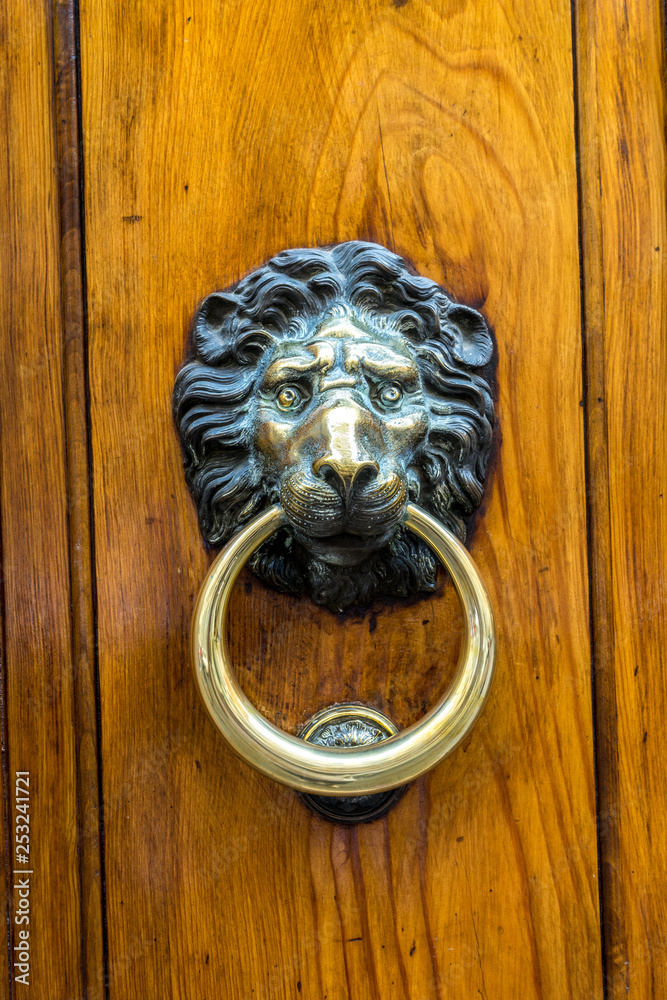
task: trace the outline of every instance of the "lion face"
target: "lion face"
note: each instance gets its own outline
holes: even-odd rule
[[[410,493],[409,471],[428,430],[428,415],[417,362],[402,336],[388,336],[381,341],[369,328],[341,318],[323,323],[306,342],[286,340],[275,351],[259,383],[255,433],[256,446],[265,459],[265,475],[277,484],[281,504],[299,543],[313,555],[334,566],[355,566],[386,544],[403,518]]]
[[[385,595],[402,595],[435,589],[437,564],[428,547],[401,525],[408,501],[417,502],[463,539],[468,518],[480,504],[492,437],[493,405],[488,376],[493,343],[482,315],[452,301],[436,283],[414,274],[400,257],[373,243],[349,242],[327,249],[285,250],[230,289],[207,296],[195,315],[190,358],[178,374],[174,391],[174,413],[183,448],[186,479],[196,502],[203,536],[210,545],[220,545],[264,507],[279,501],[289,523],[255,552],[250,564],[257,574],[281,590],[306,593],[335,611]]]

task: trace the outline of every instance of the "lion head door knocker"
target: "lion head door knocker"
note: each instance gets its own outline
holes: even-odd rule
[[[202,535],[213,547],[226,543],[201,588],[193,620],[192,653],[198,688],[211,717],[237,754],[263,773],[302,792],[321,814],[353,823],[385,812],[405,784],[435,766],[460,743],[480,714],[492,680],[495,657],[494,618],[483,583],[463,544],[466,522],[482,501],[494,416],[488,373],[493,341],[481,314],[450,300],[437,283],[415,274],[399,256],[376,244],[350,241],[327,249],[286,249],[226,291],[209,294],[195,314],[190,358],[177,376],[173,409],[183,448],[186,479],[197,505]],[[439,702],[415,724],[400,732],[388,718],[364,705],[338,705],[317,714],[298,738],[277,728],[257,712],[241,690],[230,662],[225,630],[229,599],[236,577],[246,560],[257,575],[282,591],[305,593],[335,611],[386,596],[435,590],[438,559],[449,570],[467,622],[454,681]]]

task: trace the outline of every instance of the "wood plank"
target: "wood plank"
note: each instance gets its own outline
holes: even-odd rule
[[[18,931],[29,929],[30,985],[17,981],[14,967],[13,996],[61,1000],[82,996],[81,945],[70,602],[63,394],[63,341],[60,311],[58,200],[53,112],[54,92],[53,38],[49,7],[41,2],[9,2],[0,7],[0,93],[0,126],[5,152],[0,161],[0,225],[3,280],[0,284],[0,340],[2,383],[0,394],[0,507],[4,593],[3,624],[3,680],[6,697],[6,756],[10,802],[10,871],[16,870],[13,837],[17,815],[14,793],[16,771],[30,771],[30,866],[30,920],[29,925],[15,923],[19,892],[12,890],[9,922],[11,955],[19,942]]]
[[[128,6],[84,0],[81,10],[92,432],[107,860],[110,998],[206,996],[548,998],[601,996],[588,607],[577,217],[570,9],[565,3],[312,4],[299,2],[157,6],[147,0]],[[231,757],[197,701],[188,655],[189,616],[208,562],[185,487],[170,409],[171,390],[196,302],[285,247],[356,238],[385,242],[488,316],[498,338],[498,410],[503,445],[472,547],[497,609],[500,641],[499,675],[487,711],[468,742],[430,777],[415,784],[387,820],[347,832],[313,818],[290,791],[268,783]],[[334,697],[363,696],[405,724],[436,694],[456,648],[456,629],[450,594],[340,618],[300,600],[274,594],[247,575],[236,596],[232,642],[246,688],[265,712],[289,728]]]
[[[610,0],[582,0],[576,7],[580,147],[581,161],[588,446],[590,492],[594,659],[605,975],[610,1000],[623,997],[659,998],[667,992],[667,916],[665,854],[667,795],[662,749],[667,731],[664,711],[667,689],[663,667],[667,625],[667,524],[663,496],[667,482],[667,315],[665,298],[667,245],[663,4],[649,0],[622,6]]]
[[[61,280],[64,338],[63,386],[65,405],[68,531],[71,587],[72,647],[77,776],[77,824],[80,876],[83,992],[86,1000],[100,1000],[104,996],[105,958],[103,883],[103,834],[99,795],[97,713],[98,709],[91,531],[91,510],[87,394],[87,343],[85,319],[81,203],[81,172],[79,140],[78,47],[79,28],[74,0],[54,0],[55,117],[57,134]]]

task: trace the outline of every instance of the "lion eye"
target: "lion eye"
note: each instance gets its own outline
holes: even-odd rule
[[[279,406],[283,409],[296,409],[302,400],[302,396],[298,389],[294,387],[289,386],[281,389],[276,398]]]
[[[394,383],[390,383],[382,388],[378,395],[379,400],[382,405],[389,408],[395,407],[399,405],[403,397],[403,393],[400,387]]]

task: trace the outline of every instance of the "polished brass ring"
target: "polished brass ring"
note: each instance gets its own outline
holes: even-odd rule
[[[409,503],[404,524],[429,544],[450,574],[461,603],[467,624],[454,679],[440,701],[416,723],[382,742],[360,747],[331,748],[311,744],[276,727],[259,713],[242,690],[232,668],[226,635],[229,601],[236,578],[251,553],[287,520],[279,505],[269,508],[244,527],[219,554],[201,589],[195,609],[192,632],[192,651],[195,675],[200,695],[213,721],[237,755],[266,776],[302,792],[323,795],[364,795],[382,792],[407,783],[433,768],[459,745],[480,715],[492,682],[495,660],[495,633],[493,615],[488,595],[473,561],[464,546],[442,524],[415,505]]]

